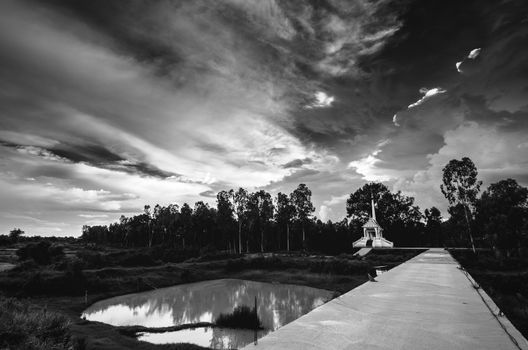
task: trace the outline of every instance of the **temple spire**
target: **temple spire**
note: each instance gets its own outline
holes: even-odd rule
[[[362,237],[353,243],[353,247],[361,247],[384,248],[392,248],[394,244],[383,237],[383,229],[379,224],[376,219],[376,211],[373,193],[371,191],[371,216],[363,226],[363,237]]]
[[[373,196],[371,194],[371,203],[372,213],[372,217],[375,221],[376,220],[375,207]]]

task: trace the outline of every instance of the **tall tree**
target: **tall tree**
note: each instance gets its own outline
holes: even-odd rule
[[[19,228],[15,228],[9,232],[9,236],[10,238],[13,242],[17,242],[20,236],[24,234],[25,232]]]
[[[272,198],[270,194],[264,190],[260,190],[260,191],[253,193],[249,196],[248,208],[252,219],[258,229],[260,233],[260,251],[264,252],[265,245],[264,236],[264,232],[268,226],[270,221],[273,217],[273,212],[274,208]]]
[[[351,194],[347,200],[346,207],[347,215],[351,220],[350,224],[356,231],[361,230],[361,226],[367,221],[371,212],[371,200],[374,199],[376,206],[377,220],[387,234],[387,238],[389,238],[400,244],[416,244],[417,235],[419,230],[418,223],[422,217],[418,207],[414,205],[414,198],[402,195],[401,192],[392,193],[384,184],[378,183],[368,183]]]
[[[240,187],[236,192],[234,190],[230,190],[232,200],[234,207],[234,211],[238,224],[238,242],[239,254],[242,254],[242,224],[247,212],[248,198],[248,194],[246,190]]]
[[[295,214],[295,208],[291,202],[290,198],[285,194],[279,192],[277,195],[276,204],[276,221],[279,226],[286,226],[286,247],[287,251],[290,251],[290,225],[293,218]],[[279,248],[280,250],[280,243]]]
[[[191,236],[193,211],[191,207],[190,207],[188,203],[184,203],[181,208],[180,212],[181,218],[181,230],[182,248],[185,249],[186,247],[186,239],[188,243]]]
[[[144,208],[144,215],[146,220],[148,236],[148,246],[151,247],[152,245],[153,236],[152,219],[150,208],[151,208],[150,205],[145,205]]]
[[[505,251],[508,256],[517,250],[520,256],[523,243],[528,243],[528,189],[519,185],[514,179],[506,179],[490,185],[488,188],[477,201],[476,206],[476,220],[477,226],[486,236],[490,241],[496,253],[499,255]]]
[[[162,207],[158,204],[156,204],[152,213],[151,220],[151,237],[149,242],[149,246],[152,246],[152,242],[156,243],[156,241],[158,241],[160,237],[163,237],[163,226],[162,221],[164,221],[163,217],[165,213],[163,211],[164,208]]]
[[[431,243],[434,246],[438,246],[442,245],[441,234],[441,227],[442,217],[439,209],[433,206],[429,209],[425,209],[424,214],[426,221],[426,225],[427,241]]]
[[[392,201],[392,194],[384,184],[380,183],[368,183],[351,194],[347,200],[346,205],[347,216],[353,220],[357,220],[362,224],[368,220],[371,212],[371,200],[373,199],[384,212],[379,218],[381,222],[380,223],[383,227],[388,218],[387,211],[390,207],[389,203]]]
[[[297,188],[294,190],[290,196],[291,201],[295,209],[295,215],[296,219],[300,222],[302,231],[302,238],[303,248],[306,249],[306,238],[305,227],[307,221],[315,210],[311,200],[312,191],[304,184],[299,184]]]
[[[461,160],[453,159],[443,168],[443,183],[440,187],[442,192],[449,202],[451,206],[462,205],[464,212],[468,233],[473,251],[476,252],[473,235],[471,231],[471,221],[476,200],[482,181],[477,180],[478,171],[471,159],[464,156]]]
[[[233,206],[230,200],[231,196],[229,192],[225,191],[220,191],[217,195],[217,216],[216,218],[217,226],[221,234],[220,239],[219,246],[227,244],[228,248],[231,248],[231,243],[233,243],[232,249],[236,250],[236,245],[231,240],[231,236],[233,221]]]
[[[195,246],[202,247],[212,244],[214,242],[213,238],[214,220],[216,212],[214,209],[210,208],[208,204],[207,204],[202,201],[195,202],[193,213],[193,219],[192,219],[194,231],[194,236],[193,240]]]
[[[169,241],[173,247],[176,243],[177,237],[177,232],[179,227],[181,223],[180,218],[179,206],[176,204],[170,204],[166,207],[161,207],[159,216],[157,219],[158,223],[157,224],[158,229],[161,234],[161,243],[166,245]]]
[[[376,210],[378,214],[377,219],[381,226],[390,227],[399,221],[405,224],[421,220],[421,215],[418,207],[414,205],[414,198],[402,195],[401,192],[392,193],[383,183],[369,183],[360,188],[350,195],[347,200],[346,207],[347,215],[353,220],[357,220],[362,224],[367,221],[371,212],[371,200],[374,199],[376,206]]]

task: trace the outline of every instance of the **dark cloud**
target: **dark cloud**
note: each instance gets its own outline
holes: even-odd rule
[[[54,146],[49,148],[45,148],[27,145],[19,145],[9,142],[0,140],[0,145],[7,147],[16,149],[19,151],[44,158],[67,162],[78,163],[85,163],[91,166],[145,176],[149,176],[161,178],[176,177],[181,175],[171,172],[164,171],[146,162],[127,159],[113,152],[104,146],[93,144],[74,144],[58,143]],[[54,168],[51,173],[41,169],[50,176],[54,174],[62,178],[59,174],[63,174],[64,169]],[[50,170],[54,167],[49,167]],[[66,173],[71,174],[71,172]]]
[[[153,67],[178,85],[185,84],[205,71],[214,74],[241,74],[255,84],[272,80],[281,87],[273,93],[273,97],[288,100],[292,107],[303,107],[318,89],[328,88],[332,94],[337,94],[345,112],[333,112],[337,116],[325,124],[331,128],[326,134],[334,134],[332,123],[336,121],[345,125],[346,129],[353,130],[356,123],[349,118],[352,106],[360,119],[365,117],[365,111],[358,111],[357,102],[363,97],[373,94],[371,83],[378,75],[371,65],[369,57],[378,52],[398,31],[402,24],[400,17],[408,5],[408,1],[397,0],[372,2],[360,0],[356,2],[342,1],[227,1],[218,2],[198,1],[134,1],[125,5],[118,1],[51,1],[54,6],[104,32],[114,41],[113,48]],[[307,135],[306,141],[318,133],[311,126],[304,113],[294,113],[294,118],[306,127]],[[238,58],[246,67],[240,64],[235,72],[229,65],[233,64],[226,59],[226,50],[236,49]],[[223,42],[227,47],[219,47],[215,45],[201,46],[210,39],[214,42]],[[349,101],[351,93],[359,93],[360,97]],[[187,57],[193,50],[193,60]],[[304,133],[295,127],[294,132]],[[366,108],[374,106],[367,103]]]
[[[288,184],[293,187],[300,183],[306,183],[309,179],[313,178],[322,172],[312,169],[300,169],[285,177],[281,181],[275,182],[277,183],[273,182],[269,185],[265,187],[269,189],[274,189]]]
[[[282,167],[286,169],[289,168],[299,168],[306,164],[310,164],[314,161],[313,160],[309,158],[304,158],[306,159],[296,159],[289,162],[283,165]]]
[[[202,192],[199,195],[203,197],[212,198],[216,198],[217,192],[210,190]]]
[[[100,145],[90,144],[73,145],[69,144],[59,143],[58,145],[47,150],[60,157],[67,159],[73,162],[84,162],[96,165],[106,164],[123,161],[126,159],[114,153],[105,147]]]

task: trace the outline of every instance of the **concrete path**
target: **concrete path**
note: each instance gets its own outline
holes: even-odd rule
[[[480,293],[462,271],[457,268],[458,264],[447,252],[441,249],[431,249],[377,277],[378,282],[368,282],[318,308],[276,331],[269,334],[258,341],[258,345],[249,345],[244,349],[368,349],[412,350],[417,349],[458,349],[462,350],[475,349],[503,350],[528,349],[528,343],[506,318],[493,315]]]

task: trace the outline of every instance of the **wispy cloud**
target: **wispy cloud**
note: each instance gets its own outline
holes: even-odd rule
[[[478,57],[481,51],[481,48],[478,48],[471,50],[467,57],[470,59],[474,59]]]
[[[445,93],[447,91],[439,87],[436,88],[429,89],[425,88],[421,88],[419,92],[423,94],[423,97],[417,101],[413,103],[408,106],[409,109],[412,108],[416,107],[424,103],[431,98],[436,95]]]
[[[333,96],[329,96],[324,92],[320,91],[315,93],[314,99],[313,103],[310,104],[305,107],[308,108],[321,108],[330,107],[334,101],[334,97]]]
[[[97,218],[108,218],[108,215],[106,214],[79,214],[78,216],[80,217],[92,219]]]
[[[362,175],[364,180],[369,181],[387,181],[391,180],[391,176],[386,173],[383,168],[377,165],[382,161],[377,157],[380,152],[381,154],[381,149],[379,149],[366,156],[358,160],[353,161],[348,164],[348,167],[355,170],[357,173]]]
[[[399,122],[398,124],[398,119],[396,118],[398,118],[397,114],[394,114],[393,118],[392,119],[393,124],[396,126],[400,126]]]
[[[477,48],[472,50],[471,50],[465,59],[456,63],[455,65],[457,70],[459,73],[463,73],[462,65],[464,65],[465,64],[467,59],[472,60],[476,59],[480,54],[482,49],[481,48]]]

